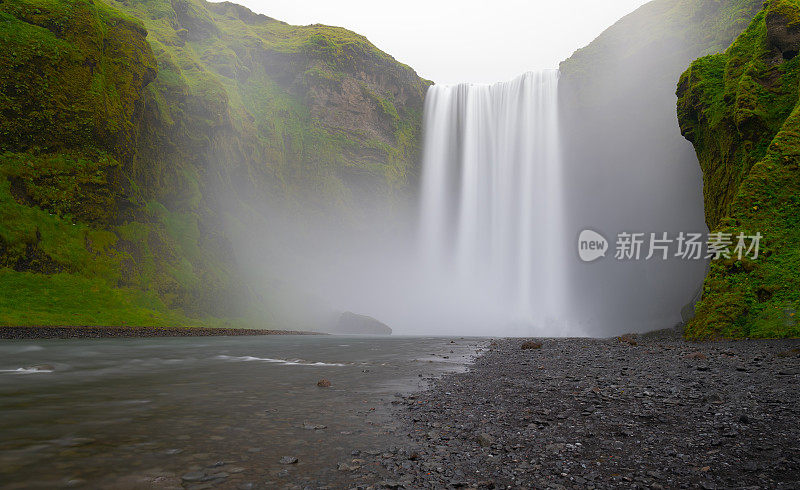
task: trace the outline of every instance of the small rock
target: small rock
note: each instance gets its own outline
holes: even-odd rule
[[[344,463],[340,462],[339,464],[338,462],[337,469],[340,471],[353,471],[357,470],[361,468],[360,466],[361,465]]]
[[[533,341],[526,341],[521,344],[521,349],[524,350],[528,350],[539,349],[542,347],[542,343]]]
[[[494,442],[494,439],[489,435],[485,433],[482,433],[476,437],[476,441],[479,445],[483,447],[487,447],[491,446]]]
[[[280,464],[288,465],[290,464],[294,464],[298,463],[298,458],[296,457],[289,456],[285,456],[280,459]]]
[[[204,472],[194,471],[196,472],[191,472],[187,473],[181,477],[183,481],[190,482],[198,482],[203,480],[206,476]]]
[[[317,382],[317,386],[320,387],[326,388],[331,387],[331,383],[329,380],[325,379],[322,379]]]

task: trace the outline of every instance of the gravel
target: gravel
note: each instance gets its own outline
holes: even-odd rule
[[[627,336],[621,339],[536,339],[542,348],[521,350],[522,339],[495,341],[467,372],[444,376],[427,391],[404,397],[398,411],[409,437],[405,447],[393,448],[360,464],[367,470],[352,482],[363,486],[419,488],[467,487],[478,488],[525,487],[548,488],[742,488],[800,488],[800,340],[688,343],[681,340]]]

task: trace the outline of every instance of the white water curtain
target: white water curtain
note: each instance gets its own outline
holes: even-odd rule
[[[432,86],[426,97],[424,120],[424,143],[420,241],[426,272],[432,281],[477,291],[504,308],[515,323],[523,322],[553,333],[553,328],[564,321],[566,289],[563,270],[566,247],[563,235],[563,208],[558,126],[558,71],[545,71],[525,74],[511,81],[489,85]]]

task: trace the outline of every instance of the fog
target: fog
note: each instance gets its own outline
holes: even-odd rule
[[[627,33],[601,40],[605,51],[602,64],[595,62],[595,70],[581,76],[562,77],[561,90],[562,126],[568,221],[567,228],[573,230],[575,238],[581,229],[590,228],[603,234],[613,244],[619,232],[655,233],[669,232],[670,239],[682,232],[707,233],[703,210],[702,175],[692,145],[680,135],[676,113],[676,85],[681,74],[699,55],[702,44],[691,38],[703,34],[674,35],[646,44],[654,29],[671,29],[660,24],[657,16],[636,19],[625,19],[614,28]],[[588,322],[589,331],[597,335],[671,327],[693,313],[692,302],[697,299],[706,267],[706,260],[685,260],[674,257],[676,249],[673,243],[670,259],[621,261],[604,259],[591,264],[581,263],[575,255],[569,268],[572,302],[576,314]],[[579,64],[587,62],[589,53],[581,53],[575,61]]]
[[[421,231],[425,211],[422,196],[410,191],[407,200],[390,202],[378,194],[361,201],[365,212],[355,220],[344,218],[335,206],[322,213],[284,209],[278,200],[249,205],[256,211],[244,219],[239,212],[239,227],[233,231],[240,264],[264,301],[270,324],[282,328],[329,331],[344,310],[369,315],[391,326],[396,335],[604,336],[671,327],[681,320],[681,309],[692,299],[703,278],[703,261],[661,260],[642,260],[625,262],[613,259],[614,239],[618,232],[704,231],[700,175],[692,149],[677,133],[677,124],[665,114],[647,119],[635,117],[637,104],[644,102],[666,114],[672,102],[664,84],[663,90],[643,93],[620,111],[561,109],[562,199],[536,203],[544,219],[558,220],[563,233],[550,238],[550,245],[563,252],[554,272],[535,272],[529,294],[535,311],[522,313],[511,300],[523,291],[514,281],[497,282],[490,267],[497,263],[478,255],[466,268],[453,266],[458,247],[446,250],[435,263],[425,251]],[[577,234],[588,227],[605,235],[612,249],[603,260],[588,264],[577,259]],[[535,300],[557,286],[564,289],[552,307]],[[452,238],[461,219],[452,215],[440,230]],[[501,257],[504,265],[522,270],[525,265],[513,255]],[[541,242],[527,244],[533,254],[541,253]],[[527,192],[540,195],[548,188],[534,185]],[[530,223],[540,230],[549,226],[546,222]],[[492,234],[488,227],[479,233]]]
[[[506,335],[528,335],[529,325],[510,323],[502,304],[495,303],[493,296],[472,282],[459,281],[456,276],[434,275],[426,268],[419,250],[417,217],[418,207],[410,203],[403,207],[384,207],[356,224],[341,222],[333,211],[328,217],[284,212],[272,206],[262,213],[255,213],[234,231],[238,262],[245,265],[243,272],[263,296],[271,325],[283,328],[328,331],[334,326],[341,312],[348,311],[371,316],[389,325],[397,335],[488,335],[501,329]]]
[[[691,145],[680,136],[675,114],[675,85],[682,70],[701,53],[693,52],[686,40],[674,35],[642,56],[628,57],[630,44],[608,45],[605,60],[583,79],[563,75],[558,83],[558,123],[558,144],[559,190],[544,202],[536,201],[534,212],[555,221],[561,231],[547,246],[563,252],[555,268],[538,269],[529,291],[504,284],[501,288],[485,275],[466,273],[446,265],[460,249],[449,249],[438,263],[426,262],[421,230],[425,209],[419,189],[425,187],[422,157],[416,171],[418,179],[402,199],[389,199],[380,193],[360,195],[357,216],[344,216],[338,207],[311,211],[284,206],[280,195],[245,204],[250,213],[241,213],[241,196],[229,196],[230,214],[237,216],[229,226],[242,272],[263,300],[267,324],[278,328],[329,330],[341,312],[348,311],[372,316],[393,328],[395,334],[523,336],[605,336],[673,327],[691,312],[704,276],[705,260],[646,260],[647,242],[640,260],[619,261],[614,258],[615,237],[621,232],[653,233],[706,232],[702,200],[702,177]],[[584,228],[596,231],[607,237],[611,249],[603,259],[588,264],[578,259],[577,236]],[[539,306],[523,314],[509,306],[509,295],[545,296],[558,283],[557,308]],[[462,147],[487,145],[472,133],[453,135]],[[530,144],[533,128],[504,141],[505,146]],[[464,216],[453,215],[441,232],[455,236]],[[554,184],[538,182],[521,194],[545,195]],[[464,160],[451,179],[455,188],[463,184]],[[506,257],[503,261],[523,270],[532,265]],[[528,106],[520,106],[521,116],[538,118]],[[477,234],[493,234],[494,227],[477,228]],[[489,206],[488,199],[474,201],[478,209]],[[512,212],[520,213],[530,205],[519,204]],[[648,33],[641,26],[633,31],[642,37]],[[453,198],[464,205],[463,190]],[[430,121],[426,120],[426,138],[430,138]],[[497,159],[487,158],[488,165],[499,165]],[[537,173],[544,164],[533,161]],[[533,152],[542,151],[538,139]],[[492,104],[490,90],[483,95]]]

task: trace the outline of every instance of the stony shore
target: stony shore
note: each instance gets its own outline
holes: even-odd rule
[[[112,327],[90,326],[35,326],[31,327],[0,327],[0,340],[22,340],[57,338],[63,339],[78,338],[134,338],[157,337],[187,337],[210,336],[245,336],[268,335],[318,335],[312,332],[231,328],[179,327]]]
[[[448,375],[436,382],[430,390],[399,399],[397,412],[407,433],[408,443],[371,458],[363,455],[346,465],[356,486],[384,488],[520,488],[800,488],[800,340],[688,343],[678,339],[646,339],[626,337],[619,339],[536,339],[522,350],[523,339],[495,341],[466,373]]]

